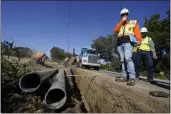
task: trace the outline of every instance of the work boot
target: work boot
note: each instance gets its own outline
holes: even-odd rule
[[[150,84],[154,84],[153,78],[152,77],[148,77],[148,82],[149,80]]]
[[[130,79],[127,81],[127,85],[132,86],[134,86],[136,82],[135,83],[135,79]]]
[[[140,81],[140,78],[138,77],[135,78],[137,79],[135,80]]]
[[[115,81],[120,82],[126,82],[127,80],[127,78],[121,77],[117,77],[116,76]]]

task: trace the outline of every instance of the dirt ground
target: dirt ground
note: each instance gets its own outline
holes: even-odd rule
[[[18,82],[13,83],[1,88],[2,95],[1,96],[2,103],[1,108],[1,112],[11,113],[9,112],[18,113],[57,113],[55,112],[62,113],[60,112],[67,113],[79,113],[83,112],[110,113],[170,113],[170,106],[169,102],[170,98],[156,98],[149,95],[149,91],[148,89],[137,86],[132,87],[128,86],[124,83],[120,83],[116,82],[110,77],[97,71],[81,69],[73,67],[71,72],[70,68],[65,68],[67,74],[72,77],[67,77],[68,88],[67,92],[69,96],[67,101],[64,107],[58,110],[52,110],[47,108],[43,102],[44,97],[46,90],[44,92],[40,92],[26,93],[21,91],[18,86]],[[28,69],[32,71],[36,71],[45,70],[53,68],[58,68],[61,63],[56,63],[49,60],[45,62],[45,66],[40,65],[36,64],[33,60],[27,58],[20,61],[19,60],[19,64],[25,65]],[[15,62],[17,61],[17,58],[11,56],[10,61]],[[73,76],[72,72],[78,76]],[[79,75],[84,75],[80,77]],[[13,82],[13,80],[10,81]],[[69,86],[70,85],[74,87]]]
[[[90,112],[109,113],[169,113],[170,111],[170,104],[169,102],[170,98],[167,98],[153,97],[149,95],[149,90],[136,86],[127,86],[126,83],[121,83],[115,82],[115,80],[108,76],[102,75],[96,73],[91,70],[87,70],[78,68],[72,68],[74,72],[74,75],[78,75],[78,76],[75,77],[79,88],[82,94],[85,98],[90,108]],[[79,75],[81,75],[83,76],[79,76]]]

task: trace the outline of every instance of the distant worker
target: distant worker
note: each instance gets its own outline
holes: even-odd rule
[[[116,81],[123,82],[127,81],[127,76],[124,65],[124,58],[125,58],[127,66],[127,70],[129,75],[129,79],[127,83],[127,85],[135,86],[135,71],[134,64],[132,60],[133,47],[132,42],[132,36],[134,36],[134,37],[138,43],[140,43],[142,39],[141,40],[141,35],[139,26],[137,20],[128,20],[128,16],[129,12],[128,9],[124,8],[120,13],[121,17],[121,20],[118,25],[114,28],[114,33],[115,31],[118,35],[117,42],[117,49],[119,53],[121,62],[122,64],[122,76],[116,78]]]
[[[66,67],[67,67],[69,60],[70,56],[69,56],[64,60],[64,64],[62,64]]]
[[[151,83],[153,80],[153,58],[156,59],[158,58],[156,55],[154,44],[151,38],[147,35],[148,31],[147,28],[143,27],[142,26],[141,31],[142,37],[143,39],[141,44],[139,48],[139,51],[137,55],[137,76],[139,76],[139,71],[140,73],[139,68],[140,70],[141,57],[144,56],[145,56],[146,63],[148,74],[147,73],[148,81]]]
[[[80,65],[80,58],[78,57],[76,57],[76,67],[79,67]]]
[[[37,63],[38,64],[42,64],[43,66],[46,59],[47,59],[45,53],[44,52],[40,52],[32,56],[36,59]]]
[[[136,68],[137,64],[136,66],[137,62],[137,54],[139,50],[139,45],[141,44],[139,44],[134,47],[133,48],[133,53],[132,57],[134,64],[136,76],[136,79],[139,80],[139,76],[137,74],[137,66]]]

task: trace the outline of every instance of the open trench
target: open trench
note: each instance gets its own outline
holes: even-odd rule
[[[148,95],[148,91],[141,88],[133,87],[128,87],[121,84],[114,82],[110,77],[102,76],[98,77],[96,73],[92,71],[93,72],[86,70],[73,67],[71,68],[65,68],[66,74],[65,80],[67,96],[67,100],[64,106],[58,110],[54,110],[47,108],[44,103],[44,97],[46,93],[51,85],[50,81],[46,81],[39,90],[31,93],[25,93],[21,91],[19,87],[17,82],[4,88],[1,88],[1,97],[2,103],[1,108],[1,112],[10,113],[88,113],[86,112],[113,113],[129,112],[132,113],[144,113],[148,112],[159,113],[166,113],[170,112],[169,107],[169,99],[161,98],[154,98]],[[53,100],[57,98],[57,95],[53,96],[50,96]],[[84,76],[77,76],[75,75],[86,75]]]
[[[88,108],[86,107],[87,111],[93,113],[143,113],[166,113],[170,112],[170,107],[169,98],[165,98],[155,97],[150,96],[149,93],[150,90],[145,89],[138,86],[128,86],[127,87],[125,83],[119,83],[112,79],[111,77],[103,75],[100,75],[95,72],[88,70],[72,67],[73,74],[75,75],[75,82],[76,82],[82,96],[84,96],[86,101],[85,105],[89,107]]]
[[[67,69],[66,72],[66,76],[65,81],[66,79],[66,87],[68,98],[66,104],[67,105],[62,108],[68,108],[63,112],[66,113],[87,113],[87,111],[85,107],[84,101],[83,100],[79,89],[75,79],[75,76],[73,76],[72,77],[73,73],[71,69]],[[69,76],[67,76],[67,75],[71,75]]]
[[[73,76],[71,77],[65,77],[67,97],[67,100],[63,107],[60,107],[62,108],[56,110],[52,109],[48,109],[46,105],[45,107],[44,101],[44,97],[51,85],[51,80],[48,80],[43,83],[39,89],[34,92],[28,93],[23,92],[19,87],[18,83],[19,83],[18,81],[13,84],[12,84],[1,89],[2,90],[2,94],[1,99],[2,99],[1,112],[6,113],[86,113],[87,111],[85,107],[83,101],[82,103],[82,98],[79,90],[75,81],[75,77]],[[52,101],[59,98],[61,96],[53,94],[50,97]],[[71,73],[69,69],[67,73],[68,74],[72,75],[72,71]],[[55,76],[54,74],[53,78]]]

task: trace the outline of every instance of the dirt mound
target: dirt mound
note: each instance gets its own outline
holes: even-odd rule
[[[145,89],[134,86],[133,87],[127,86],[122,83],[118,83],[114,81],[114,77],[113,79],[110,77],[102,75],[96,74],[95,72],[81,69],[77,68],[73,68],[74,74],[79,75],[84,75],[82,76],[76,76],[76,81],[80,90],[82,94],[85,98],[90,108],[90,112],[109,113],[153,113],[164,113],[164,112],[168,113],[170,108],[169,107],[169,98],[155,98],[149,95],[149,91]]]

